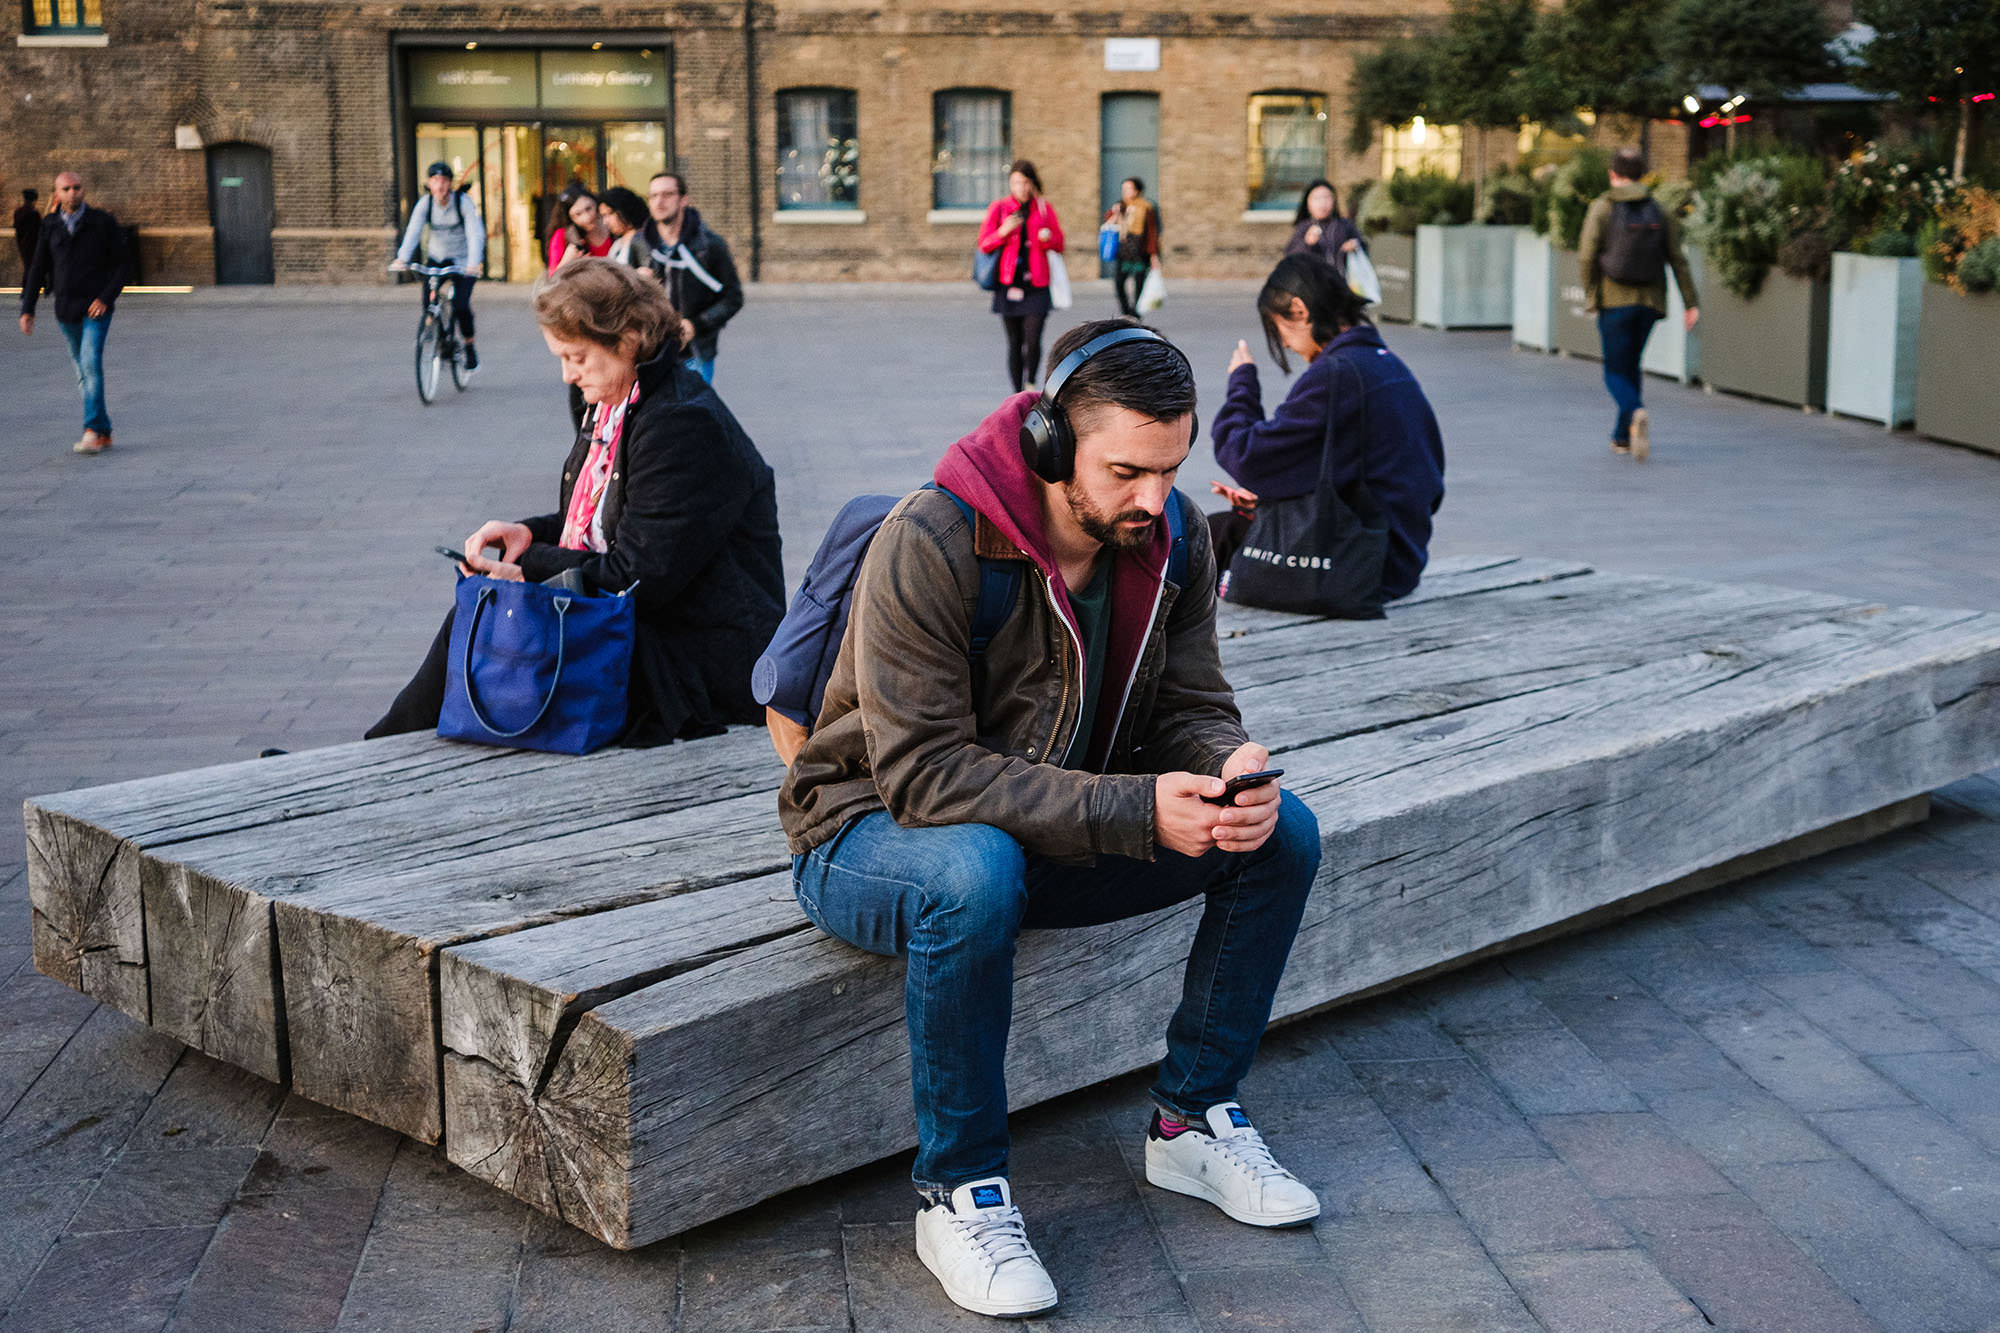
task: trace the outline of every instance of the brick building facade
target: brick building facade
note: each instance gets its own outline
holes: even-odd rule
[[[644,173],[650,152],[687,173],[694,201],[737,250],[740,267],[771,280],[953,278],[968,272],[978,207],[1004,184],[1005,157],[1035,159],[1071,238],[1072,272],[1095,273],[1090,251],[1114,164],[1157,163],[1148,191],[1161,203],[1167,261],[1182,276],[1254,276],[1281,247],[1301,177],[1324,174],[1345,188],[1379,173],[1380,151],[1348,152],[1346,92],[1353,58],[1383,38],[1438,19],[1445,0],[1356,0],[1337,11],[1298,5],[1220,10],[1188,0],[1159,0],[1149,9],[1083,13],[1053,0],[876,6],[841,0],[726,5],[635,3],[324,3],[308,0],[101,0],[101,33],[49,37],[31,31],[33,8],[9,3],[0,54],[8,107],[0,132],[0,182],[12,197],[68,166],[83,172],[94,199],[138,227],[147,281],[208,283],[237,262],[243,206],[268,226],[268,271],[277,282],[379,281],[427,156],[443,150],[479,182],[489,223],[514,232],[508,278],[532,277],[540,262],[523,233],[540,228],[559,170],[605,180]],[[1489,163],[1506,160],[1513,136],[1496,136]],[[259,172],[268,176],[269,202],[255,199]]]

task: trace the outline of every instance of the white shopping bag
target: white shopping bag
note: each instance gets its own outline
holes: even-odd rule
[[[1166,298],[1164,282],[1159,268],[1150,268],[1145,278],[1136,301],[1136,308],[1142,314],[1151,313],[1162,306]]]
[[[1345,266],[1348,285],[1369,304],[1379,304],[1383,298],[1378,276],[1365,251],[1357,249],[1345,255]]]
[[[1058,310],[1067,310],[1073,305],[1073,296],[1070,279],[1063,256],[1058,252],[1050,250],[1047,254],[1050,276],[1050,293],[1052,306]]]

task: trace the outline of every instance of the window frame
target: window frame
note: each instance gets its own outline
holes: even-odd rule
[[[1327,159],[1332,101],[1327,92],[1301,88],[1266,88],[1252,91],[1245,99],[1246,150],[1244,183],[1246,213],[1291,213],[1297,209],[1297,196],[1311,180],[1328,176],[1330,170]],[[1317,103],[1315,119],[1320,128],[1319,153],[1316,166],[1295,187],[1287,186],[1285,197],[1261,203],[1258,196],[1269,192],[1270,160],[1265,151],[1260,99],[1304,99],[1308,104]]]
[[[25,38],[96,38],[105,35],[101,0],[21,0],[22,22],[21,36]],[[75,23],[63,23],[61,16],[64,4],[72,5],[77,19]],[[50,17],[46,23],[38,18],[36,10],[45,4]],[[93,3],[98,9],[96,22],[89,21],[88,10]]]
[[[774,165],[774,202],[776,212],[857,212],[862,208],[861,195],[862,183],[859,164],[859,98],[858,89],[816,84],[792,86],[775,90],[772,102],[775,120],[773,139]],[[788,202],[784,186],[786,144],[790,123],[787,113],[788,99],[804,96],[823,96],[832,99],[830,110],[839,106],[839,99],[845,99],[850,134],[844,137],[852,149],[853,178],[850,199],[807,202]],[[837,136],[840,126],[829,113],[829,133]]]
[[[932,95],[932,128],[931,189],[932,211],[937,212],[985,208],[1006,192],[1006,174],[1013,160],[1012,133],[1012,90],[976,85],[935,89]],[[980,192],[983,196],[975,202],[955,201],[947,202],[943,197],[942,184],[956,173],[940,164],[945,154],[945,109],[952,98],[979,96],[997,98],[999,102],[1000,140],[996,161],[999,180],[997,188]],[[979,171],[967,173],[967,179],[978,179]]]

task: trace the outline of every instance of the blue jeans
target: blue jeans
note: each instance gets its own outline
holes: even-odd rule
[[[1600,310],[1598,319],[1603,355],[1603,371],[1605,382],[1618,408],[1612,439],[1619,444],[1629,443],[1631,421],[1634,411],[1643,406],[1641,360],[1652,326],[1660,317],[1660,313],[1645,305],[1631,305]]]
[[[698,356],[692,356],[685,361],[685,367],[698,373],[706,384],[713,384],[715,362],[714,358],[702,358]]]
[[[84,405],[84,429],[106,435],[112,434],[112,424],[105,405],[103,370],[103,349],[112,317],[108,315],[76,321],[58,321],[77,372],[78,382]]]
[[[919,1189],[945,1189],[1006,1172],[1009,1146],[1004,1062],[1012,1011],[1016,937],[1023,928],[1078,928],[1144,914],[1205,893],[1207,897],[1152,1095],[1161,1106],[1190,1116],[1232,1099],[1255,1054],[1320,861],[1319,825],[1301,801],[1284,792],[1277,827],[1263,846],[1249,854],[1212,851],[1196,859],[1161,850],[1153,863],[1105,855],[1089,866],[1064,865],[1027,852],[1005,832],[980,824],[904,829],[883,811],[864,816],[794,863],[795,894],[808,917],[831,935],[872,953],[907,956],[906,1009],[919,1146],[913,1176]]]

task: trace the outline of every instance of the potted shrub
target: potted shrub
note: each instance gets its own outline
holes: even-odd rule
[[[1501,172],[1485,183],[1471,222],[1423,222],[1416,229],[1417,273],[1415,312],[1417,322],[1436,328],[1505,328],[1512,323],[1514,246],[1517,234],[1525,233],[1532,214],[1534,185],[1524,172]]]
[[[1920,154],[1871,143],[1837,168],[1830,191],[1828,230],[1836,248],[1832,258],[1825,404],[1829,411],[1879,421],[1891,428],[1913,421],[1916,407],[1919,327],[1924,280],[1915,234],[1946,203],[1951,183],[1946,167],[1926,163]]]
[[[1551,164],[1538,167],[1529,177],[1534,190],[1530,196],[1528,225],[1517,229],[1514,238],[1512,319],[1513,341],[1518,346],[1543,351],[1555,350],[1554,313],[1558,283],[1557,250],[1549,234],[1551,224],[1550,187],[1558,168]]]
[[[1921,259],[1931,280],[1923,292],[1919,331],[1916,427],[1923,434],[2000,454],[2000,376],[1995,376],[1996,348],[2000,348],[2000,193],[1970,186],[1958,192],[1923,231]]]
[[[1699,376],[1700,327],[1689,331],[1684,322],[1685,306],[1676,280],[1670,270],[1666,284],[1667,311],[1650,336],[1640,365],[1644,372],[1689,383]],[[1655,184],[1654,193],[1664,212],[1682,222],[1683,249],[1698,293],[1707,290],[1699,249],[1686,239],[1685,223],[1693,202],[1692,186],[1686,180]]]
[[[1823,164],[1804,154],[1775,154],[1734,163],[1699,190],[1687,234],[1700,247],[1713,280],[1702,293],[1702,377],[1715,388],[1816,409],[1824,407],[1831,249],[1823,232],[1825,175]]]
[[[1435,171],[1411,173],[1399,169],[1389,181],[1370,190],[1363,207],[1362,227],[1369,240],[1370,254],[1384,293],[1377,317],[1406,323],[1416,318],[1416,295],[1419,258],[1415,238],[1418,227],[1425,224],[1462,224],[1472,215],[1472,186]]]

